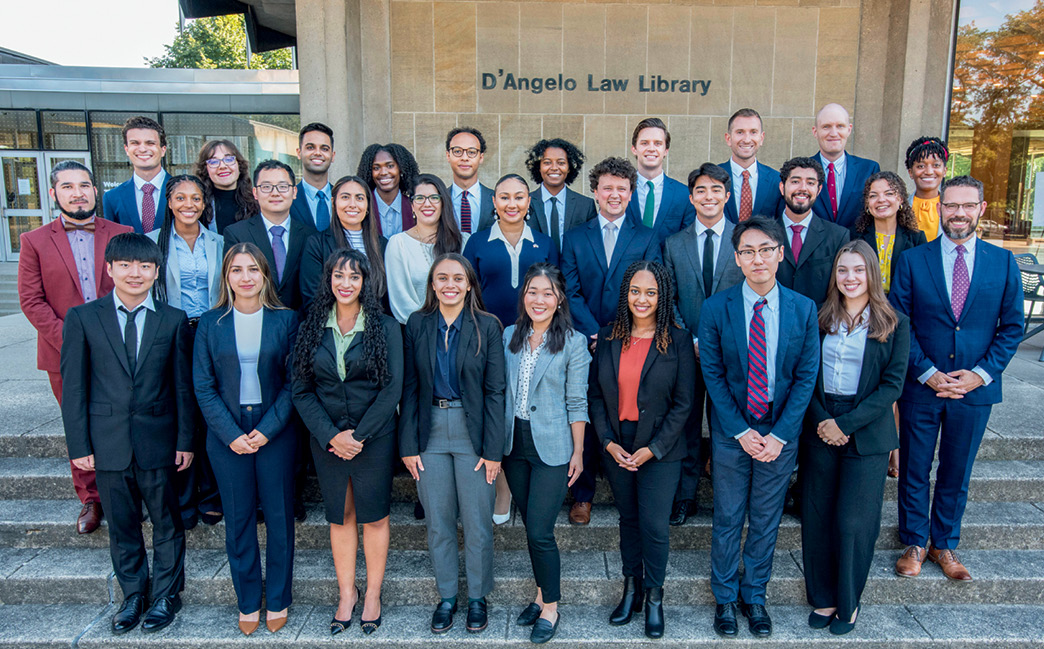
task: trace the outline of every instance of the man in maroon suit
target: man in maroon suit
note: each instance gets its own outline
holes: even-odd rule
[[[64,319],[69,309],[107,294],[113,290],[113,281],[105,271],[104,250],[111,237],[133,229],[95,216],[98,198],[93,176],[87,167],[75,161],[65,161],[56,165],[50,175],[50,194],[61,212],[60,218],[20,236],[18,290],[22,311],[38,331],[38,368],[47,372],[53,393],[60,405],[62,386],[59,364]],[[71,464],[74,487],[83,507],[77,521],[77,533],[86,534],[96,530],[103,515],[93,471],[84,471]]]

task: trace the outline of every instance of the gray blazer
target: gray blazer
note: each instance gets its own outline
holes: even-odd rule
[[[560,466],[568,463],[573,451],[571,424],[578,421],[589,422],[587,400],[588,372],[591,359],[584,336],[572,330],[568,335],[563,350],[555,355],[542,350],[538,358],[530,381],[529,398],[530,419],[534,443],[541,461],[550,466]],[[512,448],[519,372],[523,351],[512,353],[508,347],[516,325],[510,325],[503,332],[507,379],[505,395],[506,436],[504,455],[510,454]]]
[[[224,242],[223,238],[208,228],[201,228],[201,238],[203,242],[207,261],[208,285],[208,291],[211,309],[215,306],[220,295],[221,285],[221,271]],[[167,303],[173,307],[181,309],[181,289],[180,284],[181,276],[177,252],[173,247],[169,248],[166,269]],[[161,229],[156,229],[145,234],[157,244]]]
[[[680,324],[694,336],[698,336],[700,314],[706,298],[700,256],[698,237],[695,222],[664,241],[664,263],[674,280],[677,297],[675,302]],[[735,225],[723,217],[724,225],[721,242],[715,264],[711,294],[717,293],[743,281],[744,277],[740,268],[736,263],[731,239]]]

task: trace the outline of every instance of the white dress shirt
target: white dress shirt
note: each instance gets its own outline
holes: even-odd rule
[[[614,234],[613,245],[611,252],[615,252],[615,246],[618,242],[620,232],[620,228],[624,221],[625,216],[619,218],[614,221],[611,221],[599,213],[597,218],[599,222],[601,238],[604,246],[607,230],[607,226],[611,224],[615,227]],[[612,260],[612,256],[607,254],[607,268]]]
[[[792,221],[785,211],[782,218],[786,234],[786,242],[789,244],[792,240],[794,232],[791,228],[794,224],[804,226],[799,233],[802,243],[805,243],[813,214],[811,209],[806,214],[804,219],[800,221]]]
[[[511,284],[512,288],[517,288],[519,284],[520,274],[520,255],[526,242],[534,243],[534,238],[532,232],[528,224],[524,225],[523,231],[518,241],[515,245],[511,244],[503,233],[500,227],[499,220],[492,227],[487,241],[501,240],[511,260]]]
[[[656,222],[662,201],[662,197],[665,180],[665,175],[661,170],[661,173],[655,177],[650,179],[645,178],[639,174],[637,178],[637,186],[636,191],[638,212],[639,218],[644,224],[644,214],[645,206],[649,189],[648,184],[649,180],[653,183],[654,199],[654,216],[653,225]]]
[[[150,291],[144,301],[135,308],[142,307],[135,315],[135,324],[137,332],[136,351],[136,356],[139,355],[147,312],[151,311],[155,313],[156,309],[152,295]],[[112,293],[114,300],[121,338],[121,341],[125,343],[125,329],[127,322],[127,314],[120,310],[121,305],[129,312],[134,310],[129,308],[122,302],[114,290]]]
[[[703,254],[706,238],[709,234],[714,235],[713,240],[713,261],[716,262],[719,255],[725,223],[724,216],[721,216],[717,222],[709,228],[701,222],[698,217],[694,223],[697,235],[697,245],[696,249],[697,261],[697,268],[702,269],[703,259]]]
[[[158,229],[163,221],[164,215],[159,207],[160,199],[164,197],[164,185],[166,178],[166,172],[161,168],[160,172],[151,180],[146,181],[136,174],[132,174],[132,179],[134,184],[136,205],[139,218],[140,220],[142,213],[142,206],[144,194],[142,188],[147,182],[155,188],[152,194],[156,208],[154,229]]]
[[[840,322],[836,333],[825,335],[822,345],[822,371],[824,390],[826,394],[845,396],[856,396],[861,375],[862,363],[867,339],[870,309],[868,305],[861,314],[855,327],[850,332],[847,322]]]
[[[749,176],[748,182],[750,186],[752,201],[751,205],[753,213],[753,206],[756,202],[758,175],[758,167],[756,159],[746,170],[734,160],[730,158],[729,162],[732,184],[732,199],[735,204],[737,215],[740,211],[741,192],[743,179],[742,176],[743,171],[749,171]]]

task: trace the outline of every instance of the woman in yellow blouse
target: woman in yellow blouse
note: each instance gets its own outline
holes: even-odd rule
[[[924,233],[928,242],[934,239],[939,235],[939,214],[940,186],[946,175],[949,152],[945,143],[940,139],[935,137],[921,136],[911,143],[906,152],[906,165],[908,173],[915,184],[915,193],[911,204],[918,228]],[[884,285],[886,292],[888,284]]]

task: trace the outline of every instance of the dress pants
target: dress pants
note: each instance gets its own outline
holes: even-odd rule
[[[664,583],[669,549],[669,519],[682,465],[681,460],[665,462],[652,458],[634,472],[620,468],[609,454],[604,453],[605,470],[619,515],[620,550],[624,576],[642,580],[645,587],[662,587]],[[629,453],[633,453],[637,421],[620,421],[620,445]]]
[[[70,459],[70,468],[75,491],[81,503],[94,502],[100,502],[95,472],[82,470],[73,465]],[[47,371],[48,377],[51,389],[60,407],[61,404],[62,390],[62,381],[60,372]]]
[[[956,549],[960,538],[960,527],[967,500],[968,488],[974,460],[983,437],[992,407],[988,405],[969,405],[964,400],[937,399],[930,403],[917,403],[900,399],[899,403],[900,423],[900,471],[898,496],[899,508],[899,535],[904,544],[925,547],[930,543],[937,549]],[[937,440],[939,461],[933,495],[930,502],[930,476]]]
[[[549,466],[540,459],[533,440],[530,422],[515,418],[514,439],[511,454],[505,457],[502,465],[508,485],[526,529],[529,553],[536,583],[542,593],[544,603],[554,603],[560,600],[561,563],[560,554],[554,534],[554,526],[567,492],[568,474],[568,463],[560,466]]]
[[[802,466],[806,469],[802,499],[802,549],[807,602],[815,608],[837,608],[838,619],[849,620],[859,605],[873,558],[875,544],[880,532],[881,512],[889,453],[859,456],[852,440],[842,446],[829,446],[812,432],[801,439]],[[849,412],[854,406],[854,397],[834,397],[826,394],[826,408],[832,417]]]
[[[493,528],[492,519],[495,495],[494,486],[487,483],[485,470],[474,471],[480,457],[475,453],[467,428],[464,411],[459,407],[441,408],[432,405],[432,426],[426,449],[419,454],[424,467],[417,485],[420,501],[425,509],[429,552],[440,598],[452,598],[457,595],[459,580],[457,521],[459,515],[463,529],[468,598],[483,598],[493,589]]]
[[[699,479],[705,463],[705,449],[703,443],[703,420],[706,391],[701,371],[696,371],[693,406],[686,427],[685,440],[687,452],[686,457],[682,459],[681,472],[677,491],[675,495],[675,502],[683,500],[695,501],[697,494]]]
[[[711,587],[718,604],[741,600],[748,604],[765,604],[765,590],[771,575],[774,551],[787,488],[797,459],[798,441],[791,441],[784,446],[776,460],[766,463],[755,460],[744,451],[738,440],[726,437],[719,431],[712,431],[712,480],[714,491],[714,504],[711,559]],[[750,427],[765,436],[771,431],[771,412],[761,420],[768,423],[747,422]],[[744,573],[741,580],[739,573],[742,528],[749,517],[748,530],[742,550]]]
[[[135,593],[150,598],[149,569],[142,530],[142,502],[146,506],[152,525],[152,541],[153,549],[151,599],[176,595],[184,589],[185,537],[173,481],[176,469],[173,465],[151,470],[139,468],[132,457],[129,467],[121,471],[96,471],[96,480],[101,503],[109,522],[109,542],[113,568],[125,598]]]
[[[177,472],[175,477],[181,515],[186,524],[194,523],[198,513],[213,511],[221,512],[222,508],[217,483],[206,450],[206,441],[205,422],[198,406],[193,406],[195,424],[193,449],[195,458],[187,470]],[[189,340],[194,342],[194,333],[198,317],[189,320],[193,333]]]
[[[266,525],[266,581],[264,589],[267,610],[280,612],[292,603],[291,593],[294,549],[293,474],[297,440],[289,427],[252,454],[237,455],[214,434],[207,435],[207,450],[217,479],[225,514],[226,548],[240,613],[248,614],[259,611],[262,601],[262,577],[256,515],[259,498]],[[240,414],[240,432],[253,431],[263,415],[260,405],[243,405]]]
[[[585,427],[584,443],[582,454],[584,470],[569,489],[576,503],[589,503],[593,501],[596,485],[596,480],[601,462],[600,441],[592,425],[588,423]]]

